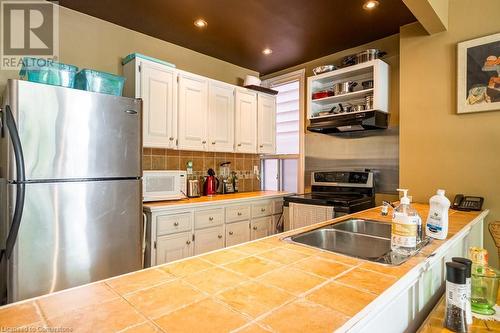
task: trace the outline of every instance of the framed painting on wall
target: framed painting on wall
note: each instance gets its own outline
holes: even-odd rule
[[[457,62],[458,66],[457,71],[457,113],[468,113],[488,111],[500,111],[500,33],[491,35],[459,43],[458,46]]]

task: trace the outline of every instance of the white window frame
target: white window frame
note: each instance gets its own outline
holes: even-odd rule
[[[287,154],[283,155],[279,154],[261,156],[262,159],[298,159],[297,184],[297,189],[298,193],[304,193],[305,161],[305,68],[303,68],[298,70],[266,79],[262,83],[263,86],[271,88],[275,86],[288,83],[294,81],[299,81],[299,154]],[[281,179],[281,174],[277,176]]]

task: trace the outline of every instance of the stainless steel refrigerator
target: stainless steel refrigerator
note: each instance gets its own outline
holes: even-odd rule
[[[141,152],[142,146],[141,101],[133,99],[17,80],[9,80],[4,95],[1,115],[0,176],[2,184],[0,193],[1,213],[0,219],[1,251],[1,285],[3,302],[12,302],[76,286],[139,269],[141,265],[142,196],[141,188],[142,166]]]

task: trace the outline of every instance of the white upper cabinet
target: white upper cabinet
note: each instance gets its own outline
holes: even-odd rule
[[[257,153],[257,93],[244,89],[237,89],[235,97],[235,143],[235,151],[243,153]]]
[[[178,87],[179,94],[178,103],[178,133],[179,135],[178,148],[188,150],[206,150],[208,141],[207,129],[208,109],[208,79],[197,75],[182,72],[179,74]]]
[[[276,149],[276,98],[269,95],[258,93],[258,119],[257,123],[258,135],[258,145],[257,152],[260,154],[274,154]]]
[[[209,99],[208,122],[208,151],[231,152],[234,150],[234,117],[235,111],[234,96],[235,90],[234,86],[215,81],[210,81],[209,86]]]
[[[275,97],[180,70],[159,62],[137,57],[123,65],[123,73],[126,78],[124,90],[124,96],[143,99],[143,147],[176,149],[202,151],[274,154],[276,143],[276,101]]]
[[[142,59],[135,59],[124,66],[124,74],[127,78],[125,86],[125,95],[131,97],[142,98],[143,102],[143,146],[148,147],[171,148],[176,148],[177,130],[177,106],[176,99],[177,95],[176,72],[174,68]]]

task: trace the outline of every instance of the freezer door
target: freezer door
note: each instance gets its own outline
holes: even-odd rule
[[[27,180],[108,178],[113,177],[141,177],[141,157],[142,145],[141,104],[140,100],[121,97],[17,80],[9,80],[5,96],[5,104],[9,104],[18,129],[24,155]],[[15,178],[15,164],[10,143],[3,142],[2,147],[8,149],[8,175],[1,174],[0,178],[7,178],[11,180]],[[8,141],[10,136],[4,135],[2,141]]]
[[[26,185],[26,196],[22,220],[14,251],[8,263],[8,296],[9,302],[17,301],[88,283],[139,269],[141,268],[141,239],[142,219],[141,180],[123,180],[118,181],[78,182],[31,184]],[[11,198],[16,185],[8,185]]]

